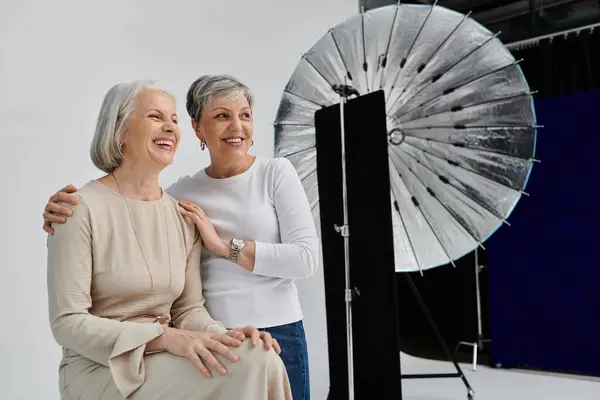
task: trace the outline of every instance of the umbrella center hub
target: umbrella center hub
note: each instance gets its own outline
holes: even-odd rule
[[[399,128],[395,128],[388,132],[388,140],[390,144],[397,146],[401,144],[404,140],[405,138],[405,134]]]

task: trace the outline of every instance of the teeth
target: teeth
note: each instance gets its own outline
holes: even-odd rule
[[[173,144],[173,142],[172,141],[164,140],[158,140],[154,142],[154,143],[158,145],[163,145],[172,146]]]
[[[227,142],[230,143],[238,143],[242,141],[242,139],[240,138],[229,138],[224,140]]]

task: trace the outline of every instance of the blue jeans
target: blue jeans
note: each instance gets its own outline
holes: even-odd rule
[[[280,356],[286,368],[289,379],[294,400],[310,400],[310,392],[309,369],[307,346],[302,320],[294,323],[278,326],[260,329],[260,330],[269,332],[274,339],[279,343],[281,350]]]

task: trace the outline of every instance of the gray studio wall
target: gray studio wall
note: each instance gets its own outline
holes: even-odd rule
[[[182,122],[182,142],[174,164],[163,173],[160,184],[167,185],[183,174],[193,173],[208,164],[207,152],[201,152],[187,119],[184,98],[187,86],[202,73],[230,73],[236,75],[253,88],[257,98],[254,154],[268,156],[273,154],[273,121],[283,89],[301,56],[331,27],[358,11],[356,0],[254,0],[224,0],[208,2],[142,0],[123,2],[85,2],[70,0],[58,2],[4,0],[0,17],[0,110],[5,148],[1,158],[3,195],[1,205],[5,219],[1,233],[2,275],[0,282],[0,304],[4,305],[4,326],[0,333],[0,383],[2,399],[58,399],[57,372],[61,353],[49,330],[46,293],[46,235],[41,231],[43,207],[49,195],[70,182],[78,186],[102,174],[92,166],[88,153],[96,116],[104,93],[115,82],[143,77],[160,79],[168,84],[180,99],[178,106]],[[308,336],[314,399],[325,399],[328,387],[328,370],[326,328],[322,270],[312,279],[298,283]]]

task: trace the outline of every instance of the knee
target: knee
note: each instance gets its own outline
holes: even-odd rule
[[[263,347],[262,352],[262,360],[259,362],[268,369],[272,371],[284,371],[285,367],[283,362],[279,355],[272,349],[267,351]]]
[[[245,358],[252,368],[260,368],[265,370],[274,371],[284,370],[285,368],[282,360],[278,354],[272,349],[266,350],[262,341],[260,341],[254,349],[249,340],[246,340],[248,348]]]

